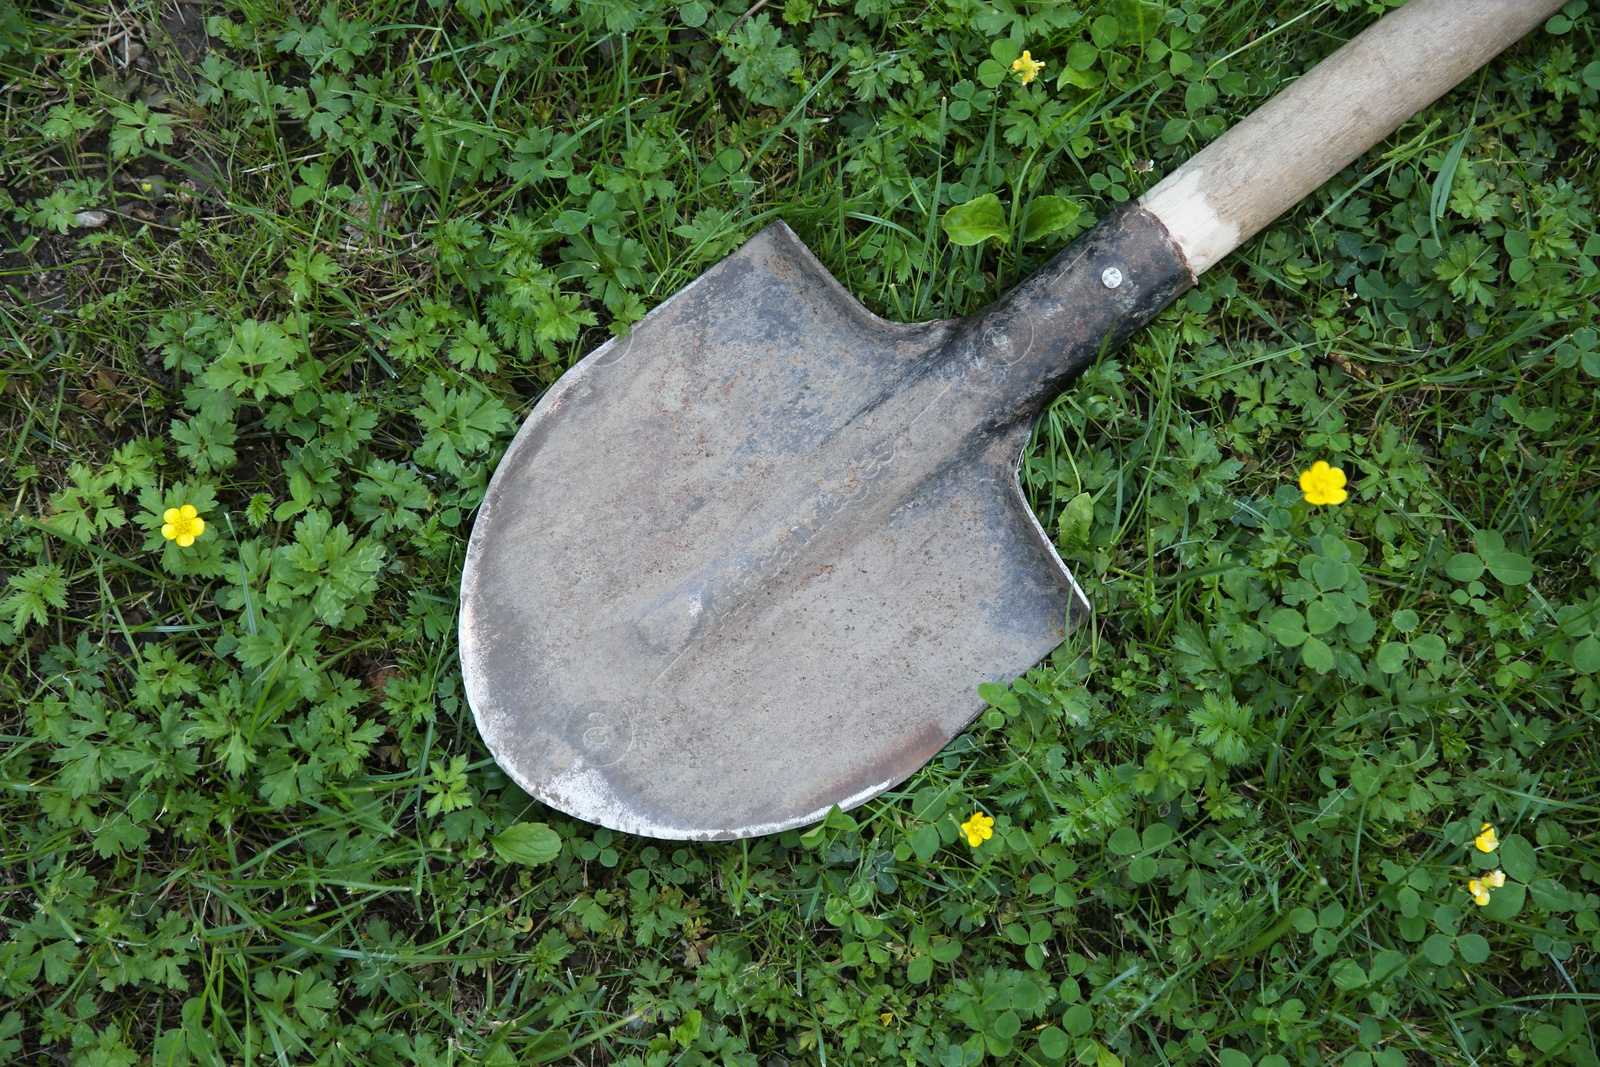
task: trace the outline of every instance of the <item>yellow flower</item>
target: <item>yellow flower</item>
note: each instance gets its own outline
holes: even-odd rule
[[[890,1026],[894,1020],[894,1016],[893,1012],[882,1012],[879,1017],[881,1024],[886,1027]]]
[[[1310,468],[1302,473],[1298,482],[1307,502],[1316,505],[1336,505],[1344,502],[1348,496],[1345,486],[1347,482],[1346,476],[1340,468],[1330,466],[1327,462],[1318,460]]]
[[[974,812],[971,818],[961,825],[961,830],[965,833],[970,847],[976,848],[984,841],[992,837],[993,833],[994,820],[980,810]]]
[[[181,508],[168,508],[163,515],[164,523],[161,529],[162,535],[169,540],[176,540],[179,546],[186,548],[192,545],[197,537],[205,531],[205,523],[193,505],[184,504]]]
[[[1494,827],[1489,823],[1483,823],[1479,834],[1474,839],[1475,846],[1480,852],[1489,853],[1494,851],[1498,848],[1499,842]]]
[[[1033,60],[1029,51],[1023,51],[1021,55],[1011,66],[1011,71],[1018,74],[1021,82],[1025,84],[1031,83],[1043,68],[1044,63]]]
[[[1466,889],[1472,896],[1476,904],[1481,907],[1489,904],[1491,898],[1488,886],[1476,879],[1470,879],[1467,884]]]
[[[1503,870],[1497,868],[1482,879],[1483,884],[1493,888],[1501,888],[1505,883],[1506,877]]]

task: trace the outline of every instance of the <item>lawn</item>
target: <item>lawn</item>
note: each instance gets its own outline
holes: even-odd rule
[[[582,823],[528,798],[489,759],[462,694],[454,628],[464,546],[489,475],[525,415],[562,372],[780,217],[870,309],[905,322],[979,309],[1379,16],[1379,0],[849,0],[449,0],[0,3],[0,1062],[30,1066],[917,1064],[1258,1065],[1600,1065],[1600,231],[1600,10],[1578,0],[1228,258],[1124,348],[1107,354],[1041,417],[1021,475],[1036,512],[1096,609],[1092,621],[1010,689],[986,687],[974,725],[903,785],[812,829],[718,845],[650,841]],[[1318,460],[1347,473],[1347,500],[1308,503],[1298,478]],[[977,810],[995,823],[977,847],[960,828]]]

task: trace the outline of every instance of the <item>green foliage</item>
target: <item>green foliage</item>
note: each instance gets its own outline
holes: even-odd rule
[[[13,574],[8,579],[6,596],[0,600],[0,618],[6,618],[12,631],[20,631],[30,620],[40,626],[49,621],[49,607],[60,609],[66,606],[67,582],[59,565],[39,564]]]
[[[964,246],[977,245],[991,238],[999,238],[1002,242],[1009,241],[1010,233],[1000,201],[994,193],[987,193],[966,203],[950,208],[941,219],[941,225],[952,242]]]
[[[0,1062],[96,1067],[154,1064],[1016,1064],[1195,1065],[1595,1064],[1592,1002],[1599,993],[1600,438],[1600,251],[1593,174],[1600,138],[1600,8],[1580,0],[1271,226],[1046,410],[1020,472],[1026,494],[1095,608],[1093,621],[1023,679],[980,689],[978,721],[924,769],[876,801],[798,832],[732,843],[655,842],[576,822],[522,793],[481,748],[454,657],[456,588],[473,511],[517,424],[558,375],[780,216],[872,311],[906,322],[981,308],[1366,25],[1393,0],[1261,5],[1146,0],[718,3],[713,0],[389,0],[367,5],[316,3],[118,9],[0,4],[3,334],[0,350],[0,827]],[[1350,476],[1344,505],[1309,506],[1295,480],[1317,458]],[[161,535],[165,511],[189,504],[207,527],[186,549]],[[1465,886],[1498,870],[1505,878],[1480,908]],[[995,821],[976,849],[960,828],[978,810]],[[1026,85],[1012,67],[1025,50],[1044,68]],[[1472,845],[1484,821],[1500,831],[1493,853]]]
[[[87,541],[107,528],[123,526],[127,518],[110,491],[115,480],[108,472],[95,473],[87,465],[75,464],[69,469],[71,485],[51,497],[49,523],[51,527],[76,540]]]
[[[329,625],[338,626],[351,608],[366,604],[377,587],[377,575],[383,564],[384,547],[366,538],[356,539],[342,523],[332,527],[330,515],[320,509],[313,509],[294,526],[294,542],[275,548],[266,596],[268,603],[287,604],[305,596],[314,614]]]
[[[115,157],[137,156],[147,148],[157,148],[173,144],[175,137],[173,127],[175,116],[152,110],[144,101],[136,100],[129,104],[119,104],[112,107],[111,114],[115,122],[109,138],[109,148]]]
[[[466,458],[486,452],[496,432],[504,432],[511,427],[510,413],[495,397],[469,381],[462,389],[448,389],[441,378],[428,379],[422,390],[423,405],[411,412],[426,430],[416,456],[423,462],[460,477],[466,470]]]
[[[506,861],[532,866],[551,862],[560,854],[561,840],[558,834],[544,823],[518,823],[489,838],[497,856]]]
[[[299,346],[278,322],[247,319],[233,328],[231,339],[217,358],[200,377],[200,383],[212,389],[230,391],[237,396],[248,396],[258,402],[270,396],[288,396],[302,384],[301,376],[292,366],[300,354]]]
[[[798,93],[789,79],[800,67],[800,54],[795,47],[783,43],[783,35],[763,12],[746,21],[729,35],[723,51],[734,65],[727,76],[730,84],[741,91],[752,103],[783,106],[792,103]]]
[[[1037,197],[1030,201],[1024,215],[1021,233],[1023,241],[1038,240],[1070,229],[1082,212],[1082,205],[1075,201],[1056,196],[1046,195]]]

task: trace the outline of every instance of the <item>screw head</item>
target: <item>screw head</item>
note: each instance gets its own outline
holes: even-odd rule
[[[1101,280],[1104,286],[1109,289],[1117,289],[1123,282],[1124,276],[1121,270],[1114,266],[1106,267],[1101,276]]]

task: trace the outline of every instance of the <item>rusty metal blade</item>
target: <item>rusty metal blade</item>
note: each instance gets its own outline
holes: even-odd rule
[[[1088,606],[1023,500],[1015,472],[1035,411],[1064,375],[1149,317],[1187,276],[1179,264],[1165,275],[1109,240],[1089,240],[1074,260],[975,319],[900,325],[875,317],[845,292],[785,225],[768,228],[619,338],[584,358],[539,402],[498,467],[475,522],[463,578],[460,633],[464,680],[478,726],[496,760],[526,791],[558,809],[616,829],[663,838],[721,839],[776,832],[865,801],[907,777],[981,711],[978,683],[1011,680],[1053,649]],[[1144,280],[1113,294],[1097,281],[1102,260]],[[1089,356],[1064,360],[1060,331],[1077,326]],[[1089,295],[1102,307],[1083,317],[1061,311]]]

